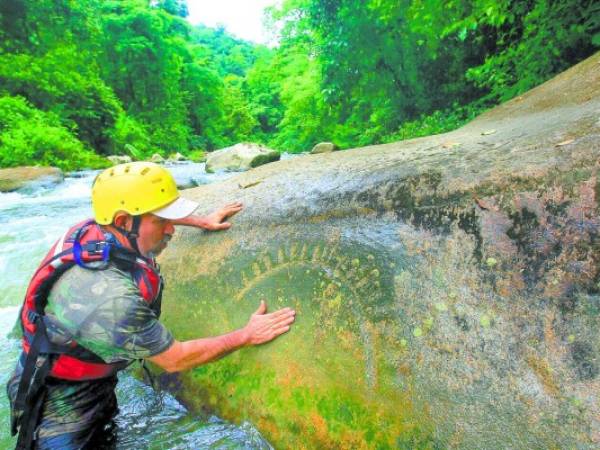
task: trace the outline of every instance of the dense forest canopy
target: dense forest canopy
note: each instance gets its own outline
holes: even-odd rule
[[[39,163],[67,168],[104,166],[106,154],[127,154],[137,159],[177,152],[192,155],[244,141],[259,142],[285,152],[307,151],[317,142],[327,140],[347,148],[441,132],[455,128],[484,109],[522,93],[600,49],[600,2],[580,0],[286,0],[265,12],[278,36],[278,46],[271,48],[236,39],[221,28],[193,27],[186,20],[186,0],[0,0],[0,167]]]

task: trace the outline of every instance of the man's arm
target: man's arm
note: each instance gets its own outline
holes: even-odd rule
[[[285,308],[270,314],[266,313],[267,308],[265,302],[261,301],[259,308],[251,317],[247,325],[243,328],[221,336],[197,339],[183,342],[176,341],[165,351],[148,359],[168,372],[175,372],[189,369],[217,359],[243,347],[253,345],[257,345],[268,342],[288,331],[295,318],[295,311],[289,308]]]
[[[193,226],[211,231],[225,230],[231,227],[231,223],[223,221],[237,213],[243,208],[242,202],[235,202],[225,206],[222,208],[206,216],[201,216],[191,215],[185,218],[172,221],[173,225],[178,225]]]

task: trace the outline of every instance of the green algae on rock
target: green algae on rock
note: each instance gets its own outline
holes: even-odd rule
[[[251,420],[277,448],[463,448],[596,448],[600,443],[600,316],[599,263],[600,53],[538,88],[487,113],[455,132],[397,143],[277,162],[216,184],[185,191],[184,195],[201,202],[204,214],[228,201],[241,200],[246,206],[227,233],[204,234],[182,229],[161,259],[167,281],[163,318],[179,340],[214,334],[242,326],[262,298],[273,309],[289,305],[297,309],[297,321],[289,333],[266,346],[245,349],[218,362],[175,376],[162,376],[162,382],[199,410],[216,411],[231,420]],[[450,152],[443,145],[448,142],[462,143]],[[260,181],[251,189],[240,188]]]

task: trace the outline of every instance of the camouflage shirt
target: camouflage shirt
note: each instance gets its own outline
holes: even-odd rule
[[[48,298],[46,314],[56,319],[73,335],[79,344],[95,353],[106,362],[110,363],[151,357],[164,351],[172,345],[174,339],[170,333],[161,323],[142,297],[130,274],[112,266],[105,270],[94,271],[75,266],[62,275],[52,288]],[[38,436],[43,437],[87,429],[92,422],[106,415],[106,410],[116,410],[116,404],[113,391],[116,380],[72,382],[52,380],[48,385]],[[18,366],[8,386],[10,398],[14,401],[22,368]]]

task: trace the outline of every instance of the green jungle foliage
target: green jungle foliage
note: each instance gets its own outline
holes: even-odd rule
[[[81,167],[107,167],[107,161],[88,148],[71,133],[69,129],[62,125],[60,119],[56,114],[42,111],[33,107],[22,97],[2,96],[0,100],[0,141],[3,145],[0,149],[0,167],[9,167],[36,164],[59,167],[64,170],[71,170]]]
[[[285,152],[307,151],[319,141],[333,141],[343,149],[448,131],[461,125],[483,110],[522,93],[594,53],[600,46],[600,4],[592,0],[284,0],[279,7],[268,8],[266,17],[278,39],[278,46],[270,48],[236,39],[221,28],[188,25],[186,0],[0,0],[0,167],[37,163],[69,168],[106,166],[105,155],[128,154],[137,160],[177,152],[197,158],[209,151],[243,141],[259,142]]]

